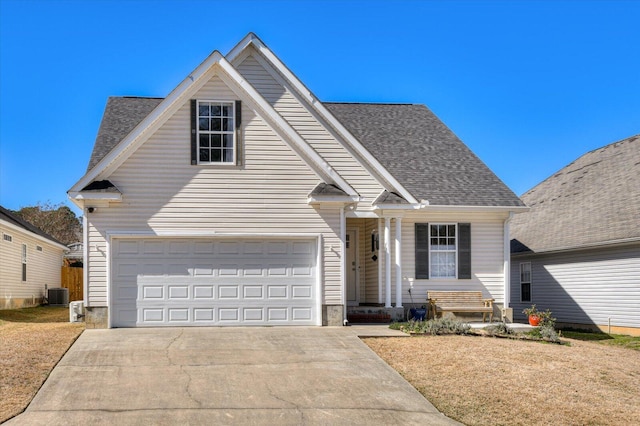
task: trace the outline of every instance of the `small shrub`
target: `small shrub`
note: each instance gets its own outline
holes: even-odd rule
[[[418,321],[410,320],[404,327],[400,327],[401,330],[408,333],[412,333],[433,335],[456,334],[463,335],[468,334],[471,329],[469,325],[455,319],[445,318],[439,318],[426,321]]]
[[[489,326],[484,328],[484,331],[490,336],[501,336],[510,335],[514,333],[513,330],[508,327],[507,326],[504,322],[497,323],[499,324]]]
[[[557,333],[552,325],[547,324],[543,324],[543,325],[539,327],[539,332],[542,339],[549,341],[554,342],[558,342],[561,340],[560,339]]]

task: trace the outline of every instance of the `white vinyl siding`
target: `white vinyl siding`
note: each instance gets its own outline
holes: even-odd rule
[[[512,264],[530,261],[532,266],[532,280],[535,284],[531,302],[520,303],[518,297],[519,271],[517,267],[512,269],[512,306],[515,318],[522,320],[526,319],[521,310],[533,303],[541,310],[550,309],[559,322],[607,326],[610,317],[612,326],[640,328],[640,244],[631,245],[533,255],[512,255]]]
[[[236,68],[274,108],[329,164],[338,173],[363,197],[365,201],[372,202],[380,193],[384,189],[371,175],[337,139],[335,135],[328,131],[328,125],[321,123],[318,117],[311,114],[305,101],[295,97],[291,90],[282,86],[273,76],[279,74],[272,68],[266,69],[251,54]]]
[[[444,212],[426,214],[412,213],[405,215],[402,221],[402,276],[415,277],[415,223],[471,223],[471,279],[457,279],[445,278],[417,279],[414,284],[413,299],[415,303],[425,303],[428,290],[482,291],[484,296],[494,298],[496,302],[502,304],[504,300],[504,275],[503,228],[505,216],[500,214],[482,213],[474,213]],[[411,303],[408,292],[404,288],[403,293],[403,303]],[[394,286],[392,285],[392,300],[395,300]],[[395,277],[393,270],[391,277]],[[394,235],[394,229],[390,235]],[[392,258],[392,269],[394,263]],[[407,286],[404,282],[403,288]]]
[[[110,176],[105,176],[123,192],[123,201],[89,214],[89,306],[107,306],[107,234],[145,233],[151,235],[168,235],[177,236],[206,234],[279,235],[322,235],[324,270],[319,272],[324,282],[322,303],[339,304],[341,300],[340,243],[339,207],[319,208],[307,205],[307,197],[320,180],[300,158],[276,135],[272,129],[243,102],[242,119],[243,156],[242,166],[219,168],[190,166],[190,103],[184,105]],[[240,97],[215,76],[193,97],[200,99],[234,100]]]
[[[63,249],[57,246],[47,244],[27,231],[23,232],[13,229],[9,230],[0,221],[0,232],[7,234],[12,236],[13,242],[0,241],[0,308],[11,307],[11,299],[28,299],[39,298],[45,295],[45,283],[49,288],[61,286],[61,270],[63,255]],[[26,245],[26,253],[28,265],[26,281],[22,281],[23,249],[23,244]],[[42,251],[37,251],[36,246],[43,247]]]

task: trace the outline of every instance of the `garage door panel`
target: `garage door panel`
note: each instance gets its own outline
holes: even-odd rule
[[[113,267],[114,273],[112,308],[114,326],[254,325],[285,324],[315,325],[319,323],[316,296],[316,243],[312,241],[284,240],[255,240],[239,241],[217,240],[156,240],[148,239],[132,241],[115,239],[113,253],[123,253],[122,257],[114,256]]]

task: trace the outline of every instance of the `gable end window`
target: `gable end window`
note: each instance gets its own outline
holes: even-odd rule
[[[8,234],[3,234],[3,241],[10,242],[12,242],[12,236]]]
[[[531,276],[531,262],[524,262],[519,264],[520,272],[520,286],[521,302],[531,302],[531,285],[532,281]]]
[[[192,100],[191,107],[191,165],[233,165],[237,164],[238,152],[238,134],[240,122],[240,115],[241,105],[240,101]]]
[[[416,223],[415,228],[415,263],[416,267],[415,274],[417,279],[471,279],[471,235],[469,223],[438,223],[434,224]]]

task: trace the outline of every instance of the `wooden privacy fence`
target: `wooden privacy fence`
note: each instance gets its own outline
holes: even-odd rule
[[[61,270],[61,287],[69,289],[69,301],[76,301],[83,300],[83,268],[63,266]]]

